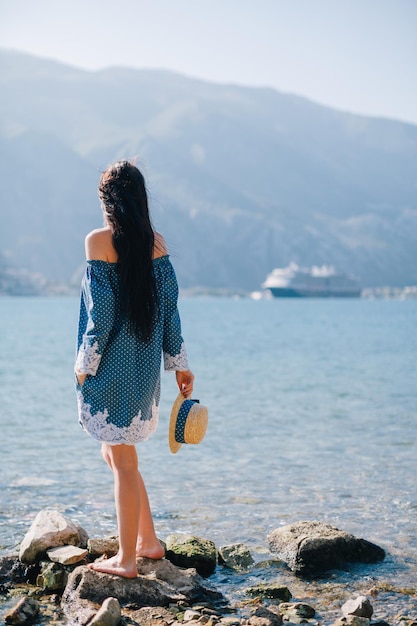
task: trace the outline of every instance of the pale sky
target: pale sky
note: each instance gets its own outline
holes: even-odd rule
[[[367,115],[387,117],[417,123],[417,0],[0,0],[0,46],[62,61],[85,69],[98,69],[114,65],[142,68],[165,68],[213,82],[272,87],[278,90],[297,94],[338,109]]]

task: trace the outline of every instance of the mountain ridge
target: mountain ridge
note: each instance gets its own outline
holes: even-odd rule
[[[2,170],[10,184],[0,183],[0,216],[7,232],[0,235],[0,249],[14,265],[44,274],[48,279],[68,281],[82,264],[84,235],[102,222],[96,192],[99,174],[114,159],[137,157],[147,179],[154,222],[177,252],[176,267],[181,285],[256,290],[270,270],[294,261],[303,266],[329,264],[360,277],[364,286],[417,284],[417,125],[335,111],[300,96],[286,95],[269,88],[219,85],[168,71],[112,67],[101,70],[80,70],[55,61],[4,51],[0,53],[2,96],[1,111]],[[38,200],[30,192],[34,183],[47,208],[43,223],[34,226],[31,213],[42,213]],[[50,233],[57,221],[65,222],[65,236]],[[10,217],[11,208],[21,217],[20,227]]]

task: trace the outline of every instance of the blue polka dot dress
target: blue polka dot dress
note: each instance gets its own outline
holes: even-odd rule
[[[161,357],[163,353],[165,371],[188,370],[187,354],[181,334],[181,325],[177,306],[178,286],[174,270],[168,255],[153,260],[159,306],[156,326],[151,340],[147,343],[129,332],[126,316],[121,313],[119,303],[120,278],[118,264],[99,260],[88,260],[82,283],[78,333],[76,370],[87,375],[82,387],[76,382],[79,424],[96,440],[110,444],[133,444],[147,439],[156,429],[159,413]]]

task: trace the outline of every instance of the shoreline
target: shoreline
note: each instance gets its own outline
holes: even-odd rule
[[[201,620],[205,624],[210,618],[213,625],[219,623],[225,626],[255,624],[267,626],[267,622],[250,621],[256,618],[280,619],[289,624],[304,622],[312,626],[336,624],[340,621],[342,608],[347,601],[352,602],[363,596],[373,607],[373,618],[356,626],[393,626],[398,623],[404,626],[413,626],[417,621],[417,584],[404,587],[379,579],[378,574],[382,561],[371,563],[344,563],[341,567],[317,572],[313,575],[301,576],[290,569],[291,561],[286,562],[272,550],[268,559],[256,562],[244,544],[217,547],[211,541],[188,535],[171,535],[164,542],[165,558],[158,561],[138,559],[139,575],[145,575],[151,568],[153,580],[158,580],[159,573],[169,566],[178,573],[198,570],[203,591],[203,603],[200,597],[195,601],[186,598],[180,602],[164,602],[161,610],[169,609],[174,616],[181,613],[181,622],[189,621],[183,617],[187,610],[190,621]],[[81,527],[77,527],[86,550],[71,547],[84,553],[82,557],[70,565],[60,565],[46,561],[45,545],[30,556],[26,551],[32,526],[21,544],[20,554],[0,558],[0,615],[18,601],[17,595],[35,598],[44,613],[44,619],[34,624],[50,625],[68,623],[54,620],[58,614],[63,619],[59,604],[65,595],[68,578],[74,570],[92,572],[84,567],[86,563],[113,553],[118,549],[117,536],[90,540]],[[203,612],[205,585],[216,592],[219,597],[204,607],[208,610]],[[107,585],[110,579],[119,579],[122,591],[129,583],[117,576],[101,575],[105,580],[97,580],[98,585]],[[191,540],[195,554],[187,552],[185,561],[182,547]],[[294,614],[298,611],[307,611],[309,616]],[[129,616],[122,604],[122,615]],[[182,559],[182,567],[178,568],[178,559]],[[336,528],[324,526],[340,533]],[[132,624],[141,622],[127,621]],[[56,584],[58,575],[60,582]]]

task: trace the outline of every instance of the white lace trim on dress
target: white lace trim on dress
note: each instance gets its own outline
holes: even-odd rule
[[[78,353],[75,365],[75,369],[79,372],[85,374],[95,375],[101,360],[102,355],[98,353],[99,347],[98,343],[96,340],[92,345],[83,343],[80,347]]]
[[[95,439],[111,445],[124,444],[134,444],[140,441],[144,441],[156,430],[158,422],[159,410],[154,400],[152,407],[152,416],[150,420],[141,420],[141,410],[132,420],[130,426],[126,427],[120,427],[112,423],[106,422],[109,414],[107,408],[102,412],[98,411],[94,416],[91,412],[91,405],[83,401],[82,395],[78,394],[79,420],[82,427]]]
[[[167,371],[183,371],[189,369],[188,363],[188,359],[186,350],[184,342],[181,345],[181,349],[179,354],[175,355],[171,355],[164,351],[164,369]]]

